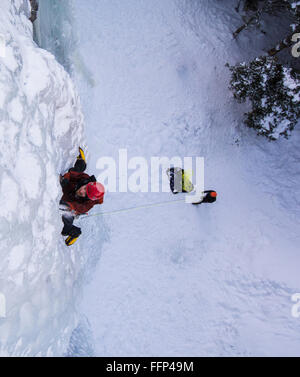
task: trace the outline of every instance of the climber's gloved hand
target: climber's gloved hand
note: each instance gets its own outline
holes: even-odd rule
[[[69,181],[66,177],[65,179],[61,174],[60,177],[60,184],[62,188],[66,187],[69,183]]]

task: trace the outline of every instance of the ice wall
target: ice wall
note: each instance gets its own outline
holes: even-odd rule
[[[62,225],[58,209],[58,203],[61,193],[57,175],[70,166],[76,156],[78,144],[83,143],[83,118],[78,97],[68,74],[51,53],[39,48],[33,40],[33,28],[28,18],[30,14],[29,0],[2,0],[0,10],[0,102],[0,293],[5,302],[0,318],[0,355],[49,355],[61,355],[65,353],[73,330],[78,324],[74,303],[79,289],[78,279],[81,275],[83,262],[78,245],[67,250],[60,235]]]
[[[44,49],[53,53],[59,63],[63,65],[66,70],[70,72],[72,63],[71,58],[75,45],[75,41],[72,24],[73,24],[72,5],[71,0],[39,0],[39,6],[38,17],[34,24],[34,38],[38,45]]]

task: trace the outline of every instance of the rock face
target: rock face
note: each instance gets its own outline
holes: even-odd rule
[[[29,18],[29,20],[33,23],[37,18],[37,16],[39,5],[37,1],[38,0],[30,0],[31,10],[31,14]]]
[[[0,193],[0,305],[0,354],[20,356],[53,355],[61,355],[66,351],[71,333],[77,325],[77,316],[74,309],[74,302],[78,292],[74,286],[80,272],[81,264],[78,246],[67,251],[60,236],[61,224],[58,203],[61,193],[58,181],[58,174],[69,167],[77,153],[78,145],[83,143],[83,120],[79,100],[69,75],[50,53],[37,47],[32,38],[32,24],[29,20],[30,15],[29,2],[25,0],[2,0],[0,16]],[[31,1],[33,10],[36,2]]]

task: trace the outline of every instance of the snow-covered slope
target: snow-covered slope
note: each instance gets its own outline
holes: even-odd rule
[[[37,47],[32,38],[32,25],[29,19],[29,0],[1,0],[0,25],[0,33],[5,39],[5,55],[0,58],[0,239],[0,291],[6,300],[6,318],[0,318],[0,355],[62,355],[66,350],[71,333],[77,323],[74,305],[78,290],[75,285],[81,270],[82,263],[77,246],[67,251],[60,236],[62,223],[58,211],[58,203],[61,193],[58,181],[58,174],[70,167],[77,153],[77,145],[83,141],[83,118],[81,113],[79,100],[70,77],[50,53]]]
[[[182,203],[117,214],[106,218],[111,230],[111,240],[106,245],[92,282],[85,291],[82,310],[90,319],[96,342],[96,354],[103,356],[175,356],[298,355],[300,345],[300,320],[291,316],[292,294],[300,290],[299,255],[299,189],[299,151],[300,131],[296,129],[291,139],[270,143],[242,125],[244,107],[236,103],[228,89],[229,75],[225,62],[236,63],[260,55],[266,39],[280,39],[279,24],[267,38],[258,32],[245,32],[237,42],[232,39],[232,33],[242,22],[234,10],[235,0],[90,0],[86,2],[75,0],[76,27],[80,40],[80,53],[93,76],[93,87],[79,71],[76,75],[87,121],[87,137],[92,157],[90,167],[97,174],[97,159],[103,155],[118,157],[118,148],[127,148],[129,156],[205,156],[206,187],[219,191],[218,201],[213,205],[194,207]],[[119,193],[106,195],[104,210],[121,209],[173,199],[172,195]],[[98,227],[98,239],[103,238],[103,230]]]

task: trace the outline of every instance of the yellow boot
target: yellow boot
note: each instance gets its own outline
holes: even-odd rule
[[[65,241],[65,243],[67,246],[71,246],[77,241],[79,237],[76,237],[68,236]]]

